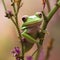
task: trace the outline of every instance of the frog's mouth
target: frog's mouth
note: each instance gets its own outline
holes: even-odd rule
[[[40,26],[42,22],[41,21],[36,23],[26,25],[27,27],[31,27]]]

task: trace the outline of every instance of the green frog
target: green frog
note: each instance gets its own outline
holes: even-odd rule
[[[34,43],[39,44],[39,39],[38,41],[39,36],[38,35],[40,32],[40,25],[41,25],[43,20],[42,17],[42,13],[40,12],[36,12],[34,15],[30,16],[25,15],[25,16],[22,17],[23,25],[22,23],[22,27],[21,30],[22,28],[22,33],[21,34],[23,38],[24,42],[24,47],[25,51],[27,51],[32,48],[32,45],[33,47]]]

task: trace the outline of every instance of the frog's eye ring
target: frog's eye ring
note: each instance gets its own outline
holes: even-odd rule
[[[36,12],[36,16],[37,16],[41,18],[42,16],[42,12]]]
[[[25,22],[26,22],[26,21],[28,17],[28,15],[26,15],[22,17],[22,21]]]

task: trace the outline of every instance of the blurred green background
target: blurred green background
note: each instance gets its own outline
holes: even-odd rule
[[[3,6],[1,0],[0,1],[0,60],[14,60],[16,59],[12,56],[11,51],[15,46],[19,46],[20,48],[20,44],[19,41],[17,37],[17,34],[15,29],[16,29],[13,24],[10,20],[4,17],[5,15],[4,7]],[[44,46],[44,50],[46,50],[47,45],[51,37],[52,39],[53,37],[54,41],[53,48],[50,54],[49,60],[60,60],[60,8],[55,14],[49,23],[47,27],[47,29],[49,33],[49,34],[46,35],[46,39],[45,37],[43,48]],[[42,0],[22,0],[23,4],[23,5],[19,12],[19,22],[20,26],[22,23],[21,19],[23,15],[27,15],[25,14],[30,15],[31,15],[38,11],[41,11],[42,9]],[[10,7],[10,0],[5,0],[7,8],[10,9],[12,9],[12,7]],[[24,55],[31,55],[34,50],[35,50],[36,46],[34,46],[33,49],[32,49],[28,52]],[[51,8],[51,10],[56,2],[55,0],[49,0],[50,2]],[[47,15],[47,8],[45,8],[45,12]]]

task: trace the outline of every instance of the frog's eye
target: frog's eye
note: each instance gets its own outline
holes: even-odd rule
[[[26,15],[22,17],[22,21],[25,22],[26,22],[26,21],[28,17],[28,15]]]
[[[41,18],[42,16],[42,12],[36,12],[36,16],[37,16]]]

